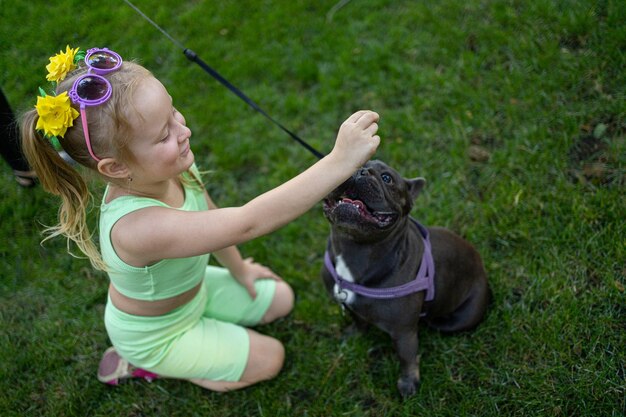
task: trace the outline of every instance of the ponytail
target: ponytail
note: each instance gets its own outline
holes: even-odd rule
[[[85,181],[79,173],[57,153],[48,140],[38,133],[36,128],[38,117],[36,110],[31,110],[22,116],[22,146],[28,162],[35,171],[44,190],[60,197],[62,201],[58,216],[59,223],[44,230],[43,234],[47,235],[42,242],[62,234],[67,237],[68,252],[72,254],[70,248],[70,241],[74,242],[89,259],[93,267],[99,270],[106,270],[106,266],[87,226],[87,212],[92,196]]]

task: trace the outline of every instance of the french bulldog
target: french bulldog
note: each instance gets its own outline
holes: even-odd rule
[[[471,330],[483,320],[491,296],[487,278],[480,255],[471,244],[448,229],[437,227],[425,227],[409,216],[414,202],[426,183],[423,178],[406,179],[383,162],[374,160],[367,163],[325,198],[323,206],[324,214],[331,225],[322,277],[328,293],[348,311],[359,329],[373,324],[391,336],[401,364],[401,372],[396,386],[404,398],[414,395],[420,383],[418,348],[418,324],[421,320],[430,327],[446,333]]]

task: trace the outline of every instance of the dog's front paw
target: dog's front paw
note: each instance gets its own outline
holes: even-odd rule
[[[397,386],[400,393],[404,399],[406,399],[411,396],[415,394],[420,385],[420,381],[419,377],[413,376],[402,376],[398,381]]]

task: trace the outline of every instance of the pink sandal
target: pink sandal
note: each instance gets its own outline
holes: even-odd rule
[[[136,378],[142,378],[150,382],[159,377],[158,375],[140,368],[135,367],[126,360],[119,356],[114,347],[110,347],[105,352],[100,362],[97,377],[100,382],[110,385],[116,386],[125,379]]]

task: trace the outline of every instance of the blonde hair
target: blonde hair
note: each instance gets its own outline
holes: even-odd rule
[[[33,109],[22,116],[22,145],[26,156],[31,166],[36,172],[44,190],[60,197],[61,201],[58,217],[58,224],[46,228],[43,233],[47,235],[42,242],[59,235],[67,236],[69,254],[72,240],[89,259],[94,268],[101,270],[107,269],[87,224],[88,209],[93,199],[85,180],[75,168],[64,160],[44,137],[35,129],[38,119],[37,111]],[[124,62],[120,69],[104,76],[112,85],[112,97],[102,105],[86,108],[89,133],[93,151],[99,158],[110,157],[128,161],[133,159],[133,155],[128,151],[127,145],[133,133],[130,120],[138,114],[132,102],[133,95],[141,81],[153,75],[147,69],[133,62]],[[88,152],[80,119],[75,119],[73,127],[69,128],[63,138],[59,138],[62,147],[73,160],[86,167],[97,172],[97,163]],[[56,92],[59,94],[70,89],[75,79],[86,72],[87,68],[83,66],[72,73],[57,86]],[[78,106],[72,105],[78,110]]]

